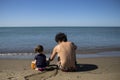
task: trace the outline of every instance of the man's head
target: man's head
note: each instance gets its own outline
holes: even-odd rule
[[[55,40],[57,43],[60,42],[64,41],[65,43],[67,40],[67,36],[63,33],[59,32],[61,33],[59,33],[55,36]]]

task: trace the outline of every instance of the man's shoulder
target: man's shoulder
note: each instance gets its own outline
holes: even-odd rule
[[[54,49],[57,49],[61,46],[59,44],[55,46]]]
[[[60,49],[60,45],[59,44],[55,46],[53,50],[56,52],[58,52]]]
[[[66,42],[64,43],[66,44],[72,44],[72,42],[68,41]]]
[[[75,45],[74,42],[70,42],[69,40],[68,44],[72,44]]]

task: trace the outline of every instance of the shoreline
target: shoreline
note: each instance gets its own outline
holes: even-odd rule
[[[79,54],[93,54],[101,52],[115,51],[120,51],[120,46],[115,46],[109,47],[111,46],[103,47],[105,46],[101,47],[89,48],[87,48],[83,47],[85,48],[80,47],[82,48],[76,50],[76,53]],[[30,49],[29,49],[25,51],[23,50],[22,52],[20,51],[10,51],[4,50],[7,52],[5,52],[1,50],[0,49],[0,54],[14,53],[30,53],[34,53],[33,49],[31,52]],[[52,49],[45,49],[44,53],[46,54],[50,54],[52,51]]]
[[[89,49],[85,48],[80,49],[76,51],[77,53],[82,54],[93,54],[103,52],[116,51],[120,51],[120,47],[114,47],[116,46],[112,47],[98,47]]]
[[[120,54],[120,47],[111,47],[113,48],[107,47],[102,47],[104,48],[100,48],[88,49],[84,49],[86,48],[79,50],[77,50],[76,53],[76,57],[79,58],[88,58],[103,57],[117,57],[118,56],[119,58]],[[35,53],[27,53],[29,52],[23,53],[12,53],[8,52],[10,53],[0,53],[0,59],[33,59],[35,55]],[[48,52],[46,49],[44,53],[46,56],[47,57],[51,56],[50,55],[50,49]],[[48,53],[49,52],[49,55]]]
[[[76,54],[76,58],[78,59],[85,58],[98,58],[105,57],[103,58],[116,57],[120,57],[120,51],[112,51],[110,52],[102,52],[94,54]],[[17,53],[17,56],[15,52],[15,55],[10,53],[10,54],[5,55],[1,54],[3,55],[0,54],[0,60],[8,59],[13,60],[11,59],[15,60],[13,59],[20,60],[30,60],[34,59],[35,55],[36,54],[26,55],[30,53],[26,53],[24,56],[22,52],[22,56],[21,54],[18,55]],[[48,59],[50,56],[50,54],[45,54]],[[57,59],[57,56],[54,58]]]
[[[63,72],[59,70],[54,69],[54,70],[42,72],[37,71],[33,70],[30,68],[31,60],[15,60],[17,59],[12,60],[6,59],[0,60],[0,76],[1,80],[102,80],[100,79],[107,80],[119,80],[120,78],[120,72],[119,74],[120,70],[119,68],[120,66],[120,57],[103,57],[99,58],[81,58],[77,59],[77,62],[79,66],[79,68],[77,72]],[[55,60],[51,62],[51,64],[55,64],[56,62]]]

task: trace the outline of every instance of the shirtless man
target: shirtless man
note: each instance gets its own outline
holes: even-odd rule
[[[63,71],[75,71],[76,69],[76,56],[75,51],[77,47],[76,48],[76,44],[75,46],[74,43],[67,41],[67,36],[63,33],[58,33],[55,38],[55,39],[58,44],[54,47],[53,51],[50,57],[50,61],[51,61],[56,57],[54,56],[58,55],[58,62],[59,60],[58,64],[59,68]]]

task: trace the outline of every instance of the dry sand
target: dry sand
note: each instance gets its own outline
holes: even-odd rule
[[[59,70],[55,69],[48,71],[41,72],[33,70],[32,71],[30,67],[31,61],[32,60],[0,60],[0,80],[119,80],[120,78],[120,57],[108,57],[104,58],[83,58],[77,59],[78,64],[78,68],[79,68],[77,72],[63,72]],[[55,61],[53,62],[51,63],[53,64],[57,62]]]

